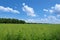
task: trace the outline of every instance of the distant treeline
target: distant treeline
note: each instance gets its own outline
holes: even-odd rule
[[[23,20],[14,19],[6,18],[0,18],[0,23],[11,23],[18,24],[22,24],[27,23]]]
[[[30,23],[23,20],[14,19],[12,18],[13,19],[9,18],[0,18],[0,23],[5,23],[5,24],[9,23],[14,24],[49,24],[47,23],[34,23],[32,22]]]

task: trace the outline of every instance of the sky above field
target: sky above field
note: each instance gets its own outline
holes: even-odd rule
[[[0,18],[12,18],[28,21],[26,22],[30,22],[43,23],[60,23],[60,0],[0,0]]]

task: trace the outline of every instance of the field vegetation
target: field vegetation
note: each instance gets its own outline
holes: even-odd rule
[[[60,25],[58,24],[0,24],[0,40],[60,40]]]

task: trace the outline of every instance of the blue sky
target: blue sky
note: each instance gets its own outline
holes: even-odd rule
[[[0,18],[14,18],[22,20],[25,20],[27,22],[31,22],[44,23],[55,23],[60,24],[60,0],[0,0]]]

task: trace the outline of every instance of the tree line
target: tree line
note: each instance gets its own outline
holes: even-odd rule
[[[6,18],[0,18],[0,23],[9,23],[20,24],[24,24],[27,23],[23,20],[14,19]]]

